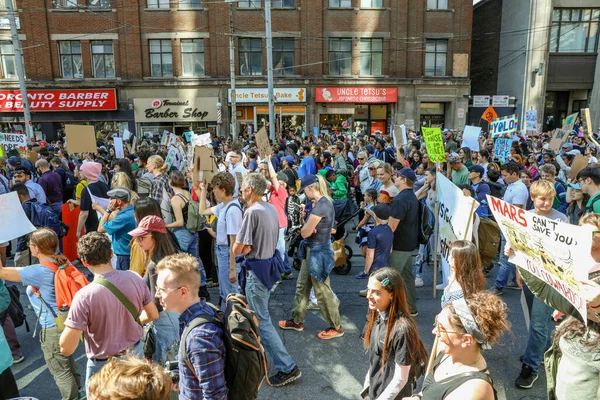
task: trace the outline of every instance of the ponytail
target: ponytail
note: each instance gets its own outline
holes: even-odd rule
[[[317,189],[319,190],[320,194],[332,203],[333,203],[333,201],[329,194],[328,189],[328,184],[324,177],[320,174],[316,174],[316,176],[318,183],[314,184]]]
[[[165,163],[163,158],[161,156],[157,155],[153,155],[148,158],[148,163],[152,163],[161,173],[165,173],[167,172],[169,168],[168,164]]]

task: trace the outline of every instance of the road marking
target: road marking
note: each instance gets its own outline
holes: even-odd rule
[[[40,367],[29,373],[23,377],[17,380],[17,385],[19,390],[23,390],[26,387],[35,379],[40,375],[47,369],[47,365],[45,363],[44,365]],[[78,361],[86,357],[86,355],[84,354],[74,360]]]

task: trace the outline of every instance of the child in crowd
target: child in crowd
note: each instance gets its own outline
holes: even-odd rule
[[[375,219],[375,227],[368,232],[367,246],[365,261],[365,272],[367,276],[382,268],[391,266],[390,261],[390,257],[393,241],[393,232],[389,226],[388,221],[390,214],[390,209],[388,205],[382,203],[375,206],[367,212]],[[361,296],[366,297],[367,293],[366,289],[360,291]]]
[[[364,216],[357,226],[357,230],[356,243],[360,245],[363,257],[366,257],[367,253],[368,233],[375,226],[371,215],[368,211],[377,205],[377,191],[374,189],[367,189],[364,195],[364,201],[361,205],[365,212]],[[363,271],[356,275],[356,279],[364,279],[369,276],[368,272]]]

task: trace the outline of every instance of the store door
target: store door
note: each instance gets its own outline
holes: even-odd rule
[[[562,127],[562,122],[564,118],[566,118],[568,111],[569,95],[570,93],[565,91],[546,92],[545,98],[544,121],[543,131],[547,132]]]
[[[444,128],[445,120],[446,103],[420,103],[420,116],[421,126],[428,127],[437,127]]]

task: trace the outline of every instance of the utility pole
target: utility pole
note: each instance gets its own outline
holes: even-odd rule
[[[230,54],[230,75],[231,97],[231,125],[230,130],[233,141],[237,139],[237,118],[236,101],[235,78],[235,53],[234,49],[235,39],[233,32],[234,27],[233,18],[233,11],[234,3],[230,2],[229,5],[229,24],[230,34],[229,38]]]
[[[8,0],[5,2],[8,12],[8,16],[14,51],[15,57],[15,61],[23,107],[25,124],[25,129],[27,136],[28,143],[33,142],[33,132],[31,122],[31,117],[25,82],[25,74],[23,62],[22,50],[18,34],[13,4],[12,0]]]
[[[274,100],[273,75],[272,45],[271,18],[271,0],[265,0],[265,24],[266,28],[267,66],[268,92],[269,123],[269,136],[272,141],[276,141],[275,132],[275,127],[276,123],[275,119]]]

